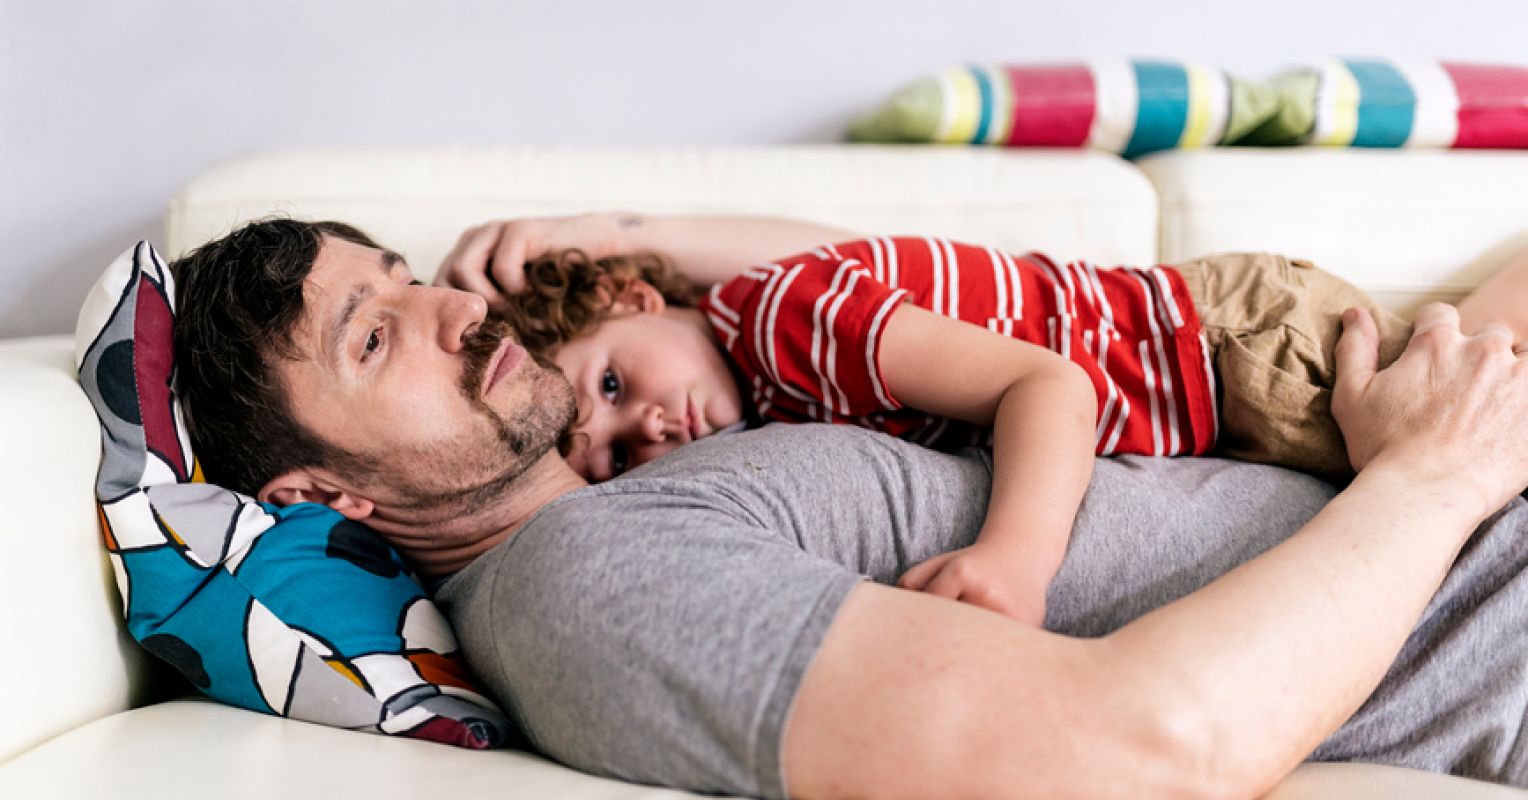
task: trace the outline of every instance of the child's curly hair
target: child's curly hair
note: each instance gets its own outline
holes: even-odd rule
[[[634,280],[640,279],[655,287],[669,305],[694,308],[699,299],[700,289],[678,272],[670,262],[656,253],[644,252],[594,259],[579,249],[570,249],[525,263],[526,287],[521,293],[509,296],[504,317],[521,336],[523,346],[532,352],[547,357],[559,346],[592,330],[603,320],[615,298]]]

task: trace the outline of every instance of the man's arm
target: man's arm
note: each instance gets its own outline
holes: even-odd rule
[[[968,606],[877,586],[861,586],[846,601],[802,685],[785,734],[783,762],[791,795],[811,798],[846,794],[884,796],[1253,796],[1272,786],[1357,708],[1378,683],[1475,524],[1528,482],[1528,434],[1518,422],[1528,413],[1528,369],[1510,350],[1510,334],[1500,327],[1465,340],[1451,308],[1429,305],[1419,316],[1412,344],[1391,369],[1374,374],[1377,337],[1367,316],[1359,314],[1340,345],[1336,412],[1362,470],[1354,483],[1289,540],[1205,587],[1099,640],[1078,640],[1030,629]]]
[[[652,216],[626,212],[605,212],[559,217],[525,218],[489,222],[465,231],[436,274],[435,283],[481,294],[495,310],[502,306],[505,293],[516,293],[524,287],[524,261],[572,248],[581,249],[594,258],[649,250],[666,256],[683,275],[702,285],[728,281],[748,267],[801,252],[825,244],[857,238],[857,234],[837,228],[781,217],[684,216],[674,215]]]

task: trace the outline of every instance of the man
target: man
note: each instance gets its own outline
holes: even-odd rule
[[[1085,640],[1029,628],[969,606],[884,585],[929,554],[971,541],[985,500],[990,463],[981,454],[941,455],[859,430],[799,425],[706,439],[609,483],[585,489],[552,447],[573,409],[567,384],[490,325],[481,295],[414,283],[401,260],[348,227],[275,221],[247,227],[179,261],[178,355],[193,434],[212,478],[278,503],[318,500],[374,527],[431,576],[450,576],[439,590],[475,669],[543,752],[590,772],[702,791],[766,796],[1251,795],[1267,789],[1339,727],[1379,684],[1473,528],[1528,484],[1528,372],[1500,325],[1465,338],[1450,307],[1424,308],[1407,354],[1376,375],[1376,332],[1365,314],[1347,320],[1334,408],[1360,476],[1328,504],[1322,484],[1274,470],[1215,462],[1101,461],[1051,604],[1053,626],[1099,637]],[[1329,738],[1322,753],[1462,769],[1496,779],[1528,780],[1512,729],[1493,752],[1449,740],[1448,711],[1396,703],[1364,710],[1382,723]],[[1393,693],[1443,685],[1401,675]],[[1528,524],[1516,507],[1493,530]],[[1422,626],[1452,630],[1442,609]],[[1170,554],[1186,541],[1201,546],[1185,560]]]

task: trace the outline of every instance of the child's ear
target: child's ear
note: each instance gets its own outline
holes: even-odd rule
[[[661,293],[648,282],[638,279],[632,279],[622,291],[616,294],[610,306],[610,312],[618,314],[641,313],[657,314],[664,310],[666,303]]]
[[[321,472],[304,468],[290,471],[271,480],[260,489],[256,496],[259,501],[285,507],[302,502],[313,502],[326,505],[351,520],[361,521],[370,516],[374,509],[374,502],[350,489]]]

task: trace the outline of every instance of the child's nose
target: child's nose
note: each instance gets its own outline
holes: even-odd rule
[[[643,412],[640,422],[640,430],[641,436],[650,442],[661,442],[666,439],[665,426],[665,416],[661,405],[654,403],[647,407]]]

